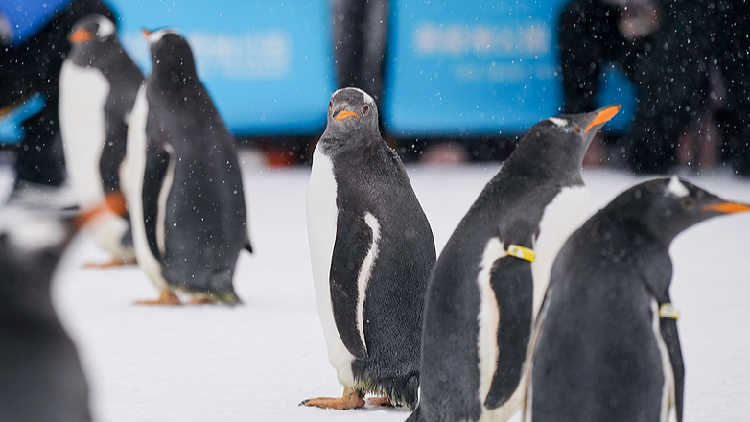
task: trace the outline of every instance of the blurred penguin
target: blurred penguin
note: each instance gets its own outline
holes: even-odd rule
[[[139,91],[131,118],[128,139],[129,207],[136,255],[138,262],[160,292],[159,300],[139,302],[145,304],[180,304],[176,291],[194,294],[194,302],[233,304],[241,303],[234,290],[233,278],[237,260],[242,249],[251,250],[246,227],[246,208],[242,178],[233,138],[225,126],[210,96],[198,78],[193,54],[186,40],[170,28],[144,33],[151,45],[152,73]]]
[[[102,202],[106,195],[114,193],[122,195],[121,169],[125,155],[127,142],[128,120],[139,87],[143,80],[143,75],[123,49],[118,39],[114,23],[102,15],[94,14],[79,20],[73,27],[68,37],[72,45],[70,53],[63,63],[60,75],[60,126],[68,175],[79,205],[85,211]],[[98,244],[113,255],[112,261],[101,266],[105,267],[133,263],[135,259],[128,219],[110,212],[105,212],[87,225],[87,230]]]
[[[76,348],[62,327],[54,310],[50,295],[50,283],[61,254],[73,236],[74,230],[71,220],[60,219],[58,215],[15,208],[7,207],[0,210],[0,422],[90,422],[89,395],[87,384]]]

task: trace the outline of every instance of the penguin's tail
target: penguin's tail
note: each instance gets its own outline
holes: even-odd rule
[[[219,303],[232,306],[242,304],[243,302],[235,292],[232,283],[233,272],[225,271],[216,271],[209,275],[211,290],[209,294]]]
[[[422,412],[420,407],[417,407],[411,414],[407,420],[405,421],[408,422],[426,422],[426,420]]]
[[[217,302],[226,305],[232,306],[239,305],[243,305],[243,302],[239,296],[233,291],[229,292],[214,293],[212,294],[215,298]]]

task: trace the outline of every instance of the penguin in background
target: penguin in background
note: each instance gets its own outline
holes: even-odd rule
[[[414,408],[418,398],[420,347],[424,292],[435,258],[434,240],[430,225],[412,189],[408,175],[398,155],[385,144],[378,129],[378,112],[374,99],[358,88],[343,88],[334,93],[328,107],[327,126],[316,146],[307,194],[307,218],[312,267],[319,315],[328,349],[329,361],[336,370],[344,390],[341,398],[316,398],[303,401],[300,405],[334,409],[363,408],[365,392],[381,396],[367,400],[371,404]]]
[[[144,78],[141,72],[123,49],[117,37],[115,23],[101,15],[93,14],[80,19],[73,27],[68,37],[72,45],[71,51],[63,63],[60,74],[60,128],[68,176],[79,206],[85,212],[102,203],[107,195],[116,194],[123,196],[121,172],[126,151],[129,116],[134,103],[136,94]],[[97,221],[91,221],[85,228],[97,244],[113,255],[112,261],[104,264],[88,264],[89,267],[105,267],[135,263],[135,259],[128,218],[110,212],[100,213]]]
[[[61,255],[74,234],[73,222],[51,213],[13,207],[5,207],[0,210],[0,419],[4,422],[91,422],[88,387],[76,347],[62,327],[53,307],[50,291],[51,280]]]
[[[233,137],[226,128],[210,96],[198,78],[194,57],[186,40],[172,29],[163,29],[153,32],[143,31],[151,46],[152,72],[138,93],[130,121],[127,152],[128,168],[128,201],[135,251],[138,263],[161,293],[158,300],[138,302],[142,304],[180,304],[177,291],[193,294],[193,303],[218,303],[232,305],[241,302],[233,288],[233,277],[237,260],[242,249],[252,252],[246,228],[246,209],[243,183]]]
[[[437,260],[426,294],[421,369],[421,393],[419,407],[410,415],[409,422],[446,421],[505,421],[521,408],[525,399],[527,345],[549,281],[553,259],[567,238],[589,216],[589,195],[580,172],[583,156],[598,130],[619,111],[620,106],[608,106],[593,112],[553,117],[538,123],[526,132],[515,151],[508,157],[500,171],[485,187],[479,197],[459,224]]]
[[[654,179],[634,186],[609,203],[571,236],[556,258],[549,288],[535,331],[536,346],[530,349],[532,354],[525,420],[565,422],[606,421],[614,422],[623,421],[661,422],[671,420],[681,421],[683,416],[684,367],[676,323],[677,315],[668,296],[673,270],[668,248],[676,236],[693,225],[720,215],[750,211],[750,205],[726,201],[678,177]]]

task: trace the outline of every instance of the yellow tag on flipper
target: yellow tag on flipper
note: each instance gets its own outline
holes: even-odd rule
[[[534,262],[536,257],[536,253],[530,248],[525,247],[516,245],[509,245],[506,251],[507,254],[515,257],[521,259],[525,260],[529,262]]]
[[[670,303],[665,303],[660,306],[659,311],[659,316],[662,318],[671,318],[677,320],[680,315],[678,310],[673,307]]]

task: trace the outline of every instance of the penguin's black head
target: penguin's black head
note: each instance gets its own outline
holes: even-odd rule
[[[546,173],[559,175],[566,171],[573,171],[577,173],[581,166],[586,151],[600,128],[618,113],[620,105],[610,105],[588,113],[560,115],[545,120],[535,125],[524,134],[514,155],[526,158],[516,159],[522,167],[531,163]],[[514,165],[513,161],[505,164]]]
[[[347,131],[361,129],[377,130],[378,126],[378,111],[374,99],[361,89],[349,87],[338,90],[333,94],[328,107],[328,129]]]
[[[116,37],[116,28],[114,23],[105,17],[99,14],[91,14],[79,20],[75,23],[68,36],[68,40],[75,46],[81,44],[101,43],[113,37]]]
[[[750,211],[750,205],[741,203],[724,200],[680,178],[674,177],[654,179],[637,185],[620,195],[613,203],[621,208],[623,213],[642,222],[650,232],[666,246],[680,233],[695,224],[720,215]]]
[[[168,75],[173,82],[177,82],[181,80],[192,79],[196,74],[194,57],[191,49],[186,39],[173,29],[167,28],[151,32],[147,30],[141,31],[151,45],[152,67],[152,73],[156,75]]]

